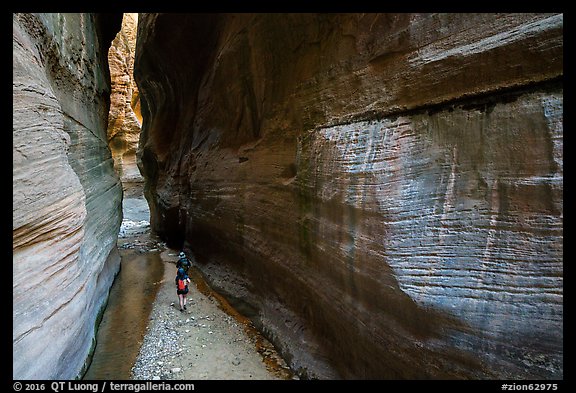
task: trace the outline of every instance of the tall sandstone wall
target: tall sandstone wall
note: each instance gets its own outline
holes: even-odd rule
[[[136,153],[141,125],[141,117],[139,105],[139,96],[137,87],[133,78],[134,53],[136,42],[136,34],[138,15],[133,13],[124,13],[121,29],[113,40],[108,53],[108,60],[110,65],[111,85],[111,101],[107,132],[108,144],[110,146],[116,169],[124,183],[137,181],[142,183],[143,179],[139,172],[136,161]]]
[[[260,14],[188,15],[140,14],[134,73],[141,95],[143,121],[139,155],[153,228],[176,248],[182,246],[194,254],[204,273],[258,322],[303,376],[318,378],[563,378],[563,14]]]
[[[110,83],[106,54],[111,41],[120,27],[121,15],[69,14],[13,14],[13,379],[73,379],[81,373],[94,342],[96,319],[105,302],[120,261],[116,246],[116,240],[122,217],[121,206],[122,190],[107,143],[106,132],[109,105]]]

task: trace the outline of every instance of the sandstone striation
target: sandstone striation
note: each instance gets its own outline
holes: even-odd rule
[[[142,14],[139,21],[134,73],[141,97],[143,124],[138,155],[150,207],[152,228],[172,246],[188,248],[212,282],[246,306],[303,378],[456,378],[562,379],[563,375],[563,14],[400,14],[240,14],[206,15]]]
[[[113,163],[106,139],[106,128],[109,105],[110,82],[106,57],[107,50],[120,25],[118,15],[74,14],[13,14],[13,379],[73,379],[80,374],[93,344],[96,318],[103,305],[120,262],[116,246],[116,240],[121,221],[121,184],[113,169]]]
[[[143,180],[138,170],[136,162],[136,152],[139,139],[141,124],[141,116],[139,106],[139,99],[137,87],[133,79],[134,52],[136,40],[137,14],[125,13],[123,18],[122,27],[113,41],[108,54],[110,69],[111,81],[110,112],[108,120],[108,141],[117,170],[123,183]]]

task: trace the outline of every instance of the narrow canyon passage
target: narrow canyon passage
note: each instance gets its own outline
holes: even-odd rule
[[[141,119],[138,94],[132,75],[137,14],[125,14],[120,32],[113,41],[108,53],[112,86],[110,112],[108,122],[108,137],[115,168],[123,184],[122,218],[117,245],[121,259],[120,270],[114,281],[97,332],[95,349],[83,380],[164,379],[266,379],[292,377],[289,369],[270,343],[253,326],[251,321],[236,310],[204,281],[202,273],[193,268],[187,313],[178,313],[175,304],[177,298],[173,284],[176,256],[180,250],[171,249],[150,231],[150,214],[148,204],[143,194],[144,181],[138,169],[136,156]],[[211,322],[210,329],[204,329],[207,325],[202,322]]]
[[[201,380],[234,379],[240,380],[291,379],[293,375],[284,361],[274,348],[253,325],[251,321],[231,306],[226,299],[210,288],[199,271],[192,267],[190,274],[193,280],[188,297],[188,309],[186,313],[179,313],[173,282],[178,251],[169,248],[156,236],[150,233],[148,207],[142,193],[143,184],[131,181],[124,185],[123,220],[120,230],[118,243],[121,259],[121,268],[111,288],[107,304],[98,328],[96,345],[91,362],[84,376],[84,380],[135,380],[174,379]]]
[[[124,324],[141,317],[125,355],[136,359],[133,368],[120,370],[136,379],[287,379],[563,379],[563,13],[529,13],[157,14],[13,14],[13,378],[18,379],[72,379],[83,375],[94,347],[98,317],[132,293],[112,287],[112,281],[141,286],[126,310],[111,311]],[[182,249],[194,260],[195,283],[190,313],[179,315],[166,285],[176,253]],[[123,334],[125,326],[103,317],[101,334]],[[263,333],[270,345],[252,341],[251,328]],[[203,357],[210,346],[219,354],[213,364]],[[172,345],[177,346],[183,362],[167,356]],[[223,312],[231,306],[242,311],[242,318]],[[208,296],[200,278],[214,290]],[[260,371],[245,372],[257,363]]]
[[[109,380],[130,379],[131,371],[137,356],[149,322],[149,316],[161,282],[164,275],[164,266],[159,255],[164,243],[149,233],[149,210],[142,193],[142,184],[137,183],[128,190],[124,189],[123,210],[123,218],[117,246],[120,250],[121,264],[120,270],[113,283],[97,334],[95,350],[89,367],[82,379]]]

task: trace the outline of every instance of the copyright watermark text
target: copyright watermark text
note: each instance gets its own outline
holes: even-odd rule
[[[136,382],[128,383],[120,383],[109,381],[94,382],[68,381],[38,382],[31,383],[17,381],[13,383],[13,390],[17,392],[48,391],[56,393],[73,391],[78,392],[83,392],[102,393],[106,391],[111,392],[120,392],[125,391],[137,393],[144,391],[194,391],[195,388],[193,383],[177,383],[155,382],[150,381],[137,383]]]

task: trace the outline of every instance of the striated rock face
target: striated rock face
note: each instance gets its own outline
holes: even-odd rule
[[[148,14],[140,15],[134,74],[140,90],[143,122],[139,155],[154,229],[174,246],[182,245],[191,251],[214,284],[248,304],[254,316],[302,375],[319,378],[563,378],[563,129],[563,16],[559,14],[414,14],[182,15]]]
[[[120,262],[116,247],[117,234],[121,221],[121,184],[113,169],[113,163],[106,139],[106,127],[109,103],[110,83],[105,53],[121,22],[115,15],[71,14],[13,14],[13,379],[72,379],[80,374],[93,343],[95,320],[105,301],[111,284]]]
[[[111,97],[110,112],[108,120],[108,142],[111,149],[116,168],[120,175],[123,182],[142,181],[136,162],[136,151],[139,139],[141,124],[141,119],[138,90],[133,78],[134,51],[136,42],[136,32],[138,15],[134,13],[125,13],[123,19],[122,26],[112,43],[108,55],[108,60],[110,65],[111,85]]]

